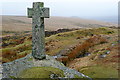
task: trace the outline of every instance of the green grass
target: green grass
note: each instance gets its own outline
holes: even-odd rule
[[[60,33],[55,35],[49,36],[51,37],[46,37],[45,40],[46,44],[48,42],[49,44],[50,45],[49,41],[50,43],[50,41],[54,41],[51,43],[56,46],[52,47],[50,46],[50,50],[46,52],[46,54],[53,55],[64,49],[69,47],[70,46],[79,44],[80,41],[81,43],[84,39],[85,38],[89,38],[92,34],[96,35],[103,34],[105,35],[112,34],[115,32],[116,34],[117,30],[112,29],[108,28],[101,27],[103,28],[84,29],[82,29],[68,32]],[[13,47],[13,45],[9,45],[8,47],[0,49],[1,52],[3,52],[1,53],[6,55],[11,54],[17,54],[22,55],[20,54],[25,54],[27,53],[28,54],[32,52],[30,51],[32,48],[32,42],[31,40],[27,40],[23,43],[18,45],[14,45]],[[12,40],[8,41],[9,42],[13,41],[15,40],[10,39]],[[80,37],[80,39],[77,39],[77,37]],[[54,42],[57,41],[59,42]]]
[[[28,50],[21,52],[16,55],[23,55],[28,54],[32,52],[32,50]]]
[[[23,44],[21,44],[11,47],[0,49],[0,51],[3,53],[0,54],[3,58],[2,61],[5,62],[9,62],[19,58],[23,57],[32,52],[31,49],[32,48],[31,43],[30,41],[28,41],[24,42]]]
[[[46,52],[47,54],[53,56],[57,53],[63,49],[59,48],[57,49],[56,49],[52,51]]]
[[[84,67],[78,70],[80,71],[80,72],[92,78],[118,78],[118,72],[115,68],[109,67],[111,66],[107,67],[98,65],[96,66],[94,66]]]
[[[19,51],[20,49],[21,52],[27,50],[31,50],[32,46],[31,45],[31,41],[27,41],[22,44],[17,45],[12,47],[0,49],[0,51],[4,52],[2,53],[13,50],[13,51],[17,51],[15,50]]]
[[[61,33],[54,35],[51,36],[46,38],[46,42],[52,40],[63,40],[75,38],[79,36],[84,36],[82,37],[91,36],[91,34],[97,35],[102,34],[106,35],[115,33],[116,31],[116,30],[108,28],[103,27],[101,28],[87,29],[82,29],[74,31]]]
[[[50,78],[51,73],[52,74],[55,74],[59,76],[60,77],[64,77],[63,71],[57,68],[49,67],[35,67],[25,70],[19,74],[21,75],[17,76],[20,78]]]

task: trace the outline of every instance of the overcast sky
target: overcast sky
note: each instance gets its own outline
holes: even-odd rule
[[[117,16],[118,14],[118,1],[120,0],[18,0],[20,1],[14,0],[2,0],[2,1],[0,0],[1,4],[0,6],[2,9],[2,13],[0,13],[0,15],[27,15],[27,7],[31,8],[32,7],[32,3],[35,2],[44,2],[45,6],[45,7],[49,7],[50,9],[50,15],[53,16],[63,16],[70,17],[74,16],[83,18],[90,17],[102,17],[106,16],[108,17]]]

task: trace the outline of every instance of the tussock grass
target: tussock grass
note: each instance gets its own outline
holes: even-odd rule
[[[46,46],[46,47],[48,51],[45,52],[50,55],[54,55],[58,53],[62,50],[70,46],[77,45],[77,48],[69,54],[70,60],[72,56],[73,60],[77,55],[78,57],[78,53],[81,54],[87,51],[89,47],[90,47],[94,44],[95,44],[97,43],[92,43],[92,45],[90,41],[94,41],[95,42],[94,38],[91,38],[93,36],[96,35],[107,35],[116,33],[114,29],[107,28],[101,27],[103,28],[97,28],[87,29],[83,29],[67,32],[61,33],[54,35],[45,38]],[[25,38],[24,43],[16,45],[12,46],[14,45],[9,45],[8,47],[0,49],[1,52],[2,50],[2,53],[0,55],[1,57],[2,55],[3,59],[4,62],[10,61],[23,57],[27,54],[31,53],[32,45],[31,47],[32,43],[31,38],[27,37]],[[98,38],[97,36],[96,40],[97,38],[96,42],[100,44],[104,43],[105,42],[107,41],[103,38]],[[84,38],[90,38],[92,39],[90,40],[88,40],[85,42]],[[9,41],[7,42],[14,41],[14,38],[12,41],[12,39]],[[78,44],[80,43],[83,45],[78,45]],[[25,39],[28,38],[29,40]],[[13,58],[10,57],[13,56]],[[4,58],[8,58],[6,59]],[[99,43],[100,42],[102,43]],[[4,60],[5,59],[5,61]]]
[[[2,53],[0,55],[1,56],[3,57],[2,60],[3,63],[12,61],[19,58],[23,57],[30,53],[31,53],[31,47],[32,49],[31,44],[28,40],[27,42],[23,43],[24,44],[17,45],[14,47],[7,48],[1,49],[0,50]]]
[[[97,66],[93,66],[85,67],[84,69],[84,67],[78,70],[81,72],[86,75],[87,75],[92,78],[118,78],[118,71],[115,69],[110,67],[110,66],[106,68],[106,67],[99,65],[95,65]]]
[[[105,43],[108,41],[106,39],[100,36],[94,36],[88,39],[80,45],[77,45],[76,48],[71,51],[68,55],[68,57],[59,58],[58,60],[63,62],[65,64],[70,61],[80,56],[83,56],[87,51],[88,53],[89,48],[90,48],[96,45]]]
[[[35,67],[25,70],[19,74],[21,75],[17,76],[20,78],[50,78],[50,75],[53,74],[54,74],[60,77],[64,77],[64,75],[63,71],[57,68],[49,67]],[[33,74],[34,74],[34,75],[33,76]]]

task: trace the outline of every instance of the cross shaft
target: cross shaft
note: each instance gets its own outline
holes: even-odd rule
[[[28,8],[28,18],[32,18],[32,54],[35,59],[44,59],[46,57],[45,54],[45,37],[44,22],[44,18],[49,18],[49,8],[44,8],[44,3],[42,2],[34,2],[33,4],[33,8]]]

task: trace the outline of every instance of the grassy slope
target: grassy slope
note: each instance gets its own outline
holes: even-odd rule
[[[80,72],[87,75],[92,78],[118,78],[118,71],[110,66],[108,67],[106,67],[99,65],[95,66],[89,66],[81,69]]]
[[[102,77],[104,78],[108,77],[107,78],[111,75],[111,77],[117,77],[117,58],[114,58],[116,62],[114,62],[114,65],[112,61],[111,61],[113,58],[113,56],[117,56],[117,54],[115,54],[117,50],[117,48],[115,49],[113,48],[108,50],[111,50],[111,54],[107,55],[110,56],[102,59],[98,58],[99,54],[104,53],[111,44],[114,43],[116,44],[117,42],[117,29],[105,28],[93,28],[89,29],[82,29],[74,31],[69,32],[61,33],[55,35],[49,36],[51,37],[46,37],[46,53],[50,55],[54,55],[67,48],[68,48],[69,50],[70,46],[75,46],[79,44],[82,44],[85,40],[90,38],[93,34],[96,35],[101,35],[105,37],[109,37],[111,38],[106,40],[108,40],[108,43],[96,45],[88,49],[90,53],[91,51],[92,55],[87,57],[74,59],[75,60],[71,61],[68,63],[67,64],[68,67],[73,68],[82,72],[91,77],[96,78]],[[12,59],[12,60],[22,57],[31,52],[31,40],[27,40],[27,38],[24,43],[17,45],[16,45],[9,47],[3,48],[3,55],[5,55],[5,58],[3,58],[4,62],[8,62],[11,61],[11,57],[10,59],[9,57],[13,56],[16,57]],[[107,65],[106,66],[104,65],[105,61]],[[113,66],[114,67],[109,67],[109,66]],[[6,54],[8,55],[10,56],[6,56]],[[22,56],[19,55],[23,54],[22,55]],[[103,73],[104,70],[104,75]],[[85,67],[87,68],[84,68]],[[108,67],[110,68],[107,68]]]
[[[62,70],[56,68],[50,67],[35,67],[28,69],[23,71],[23,72],[20,73],[19,78],[50,78],[51,73],[52,74],[55,74],[60,77],[64,77],[64,74]],[[32,73],[32,74],[31,75],[31,73]],[[34,74],[34,75],[33,76],[33,74]]]
[[[65,77],[64,72],[61,70],[57,68],[49,67],[33,67],[28,69],[27,69],[23,71],[19,74],[17,78],[41,78],[47,80],[45,79],[50,79],[51,77],[51,75],[55,74],[54,75],[53,77],[56,78],[61,77]],[[79,77],[78,75],[74,75],[75,78],[82,78],[84,80],[89,80],[83,77]],[[13,76],[11,76],[11,78],[16,78]],[[32,73],[32,74],[31,75],[31,73]],[[34,74],[34,75],[33,76],[33,74]]]
[[[89,51],[91,53],[93,53],[91,55],[86,57],[74,59],[74,60],[68,63],[68,67],[73,68],[93,78],[118,78],[118,61],[119,57],[118,50],[119,47],[117,43],[118,39],[118,35],[117,30],[114,31],[115,33],[105,36],[108,37],[108,43],[102,44],[97,45],[90,48]],[[110,51],[110,55],[109,53],[105,58],[102,58],[98,57],[102,54],[106,54],[104,53],[108,51]]]
[[[73,46],[83,42],[84,41],[91,36],[91,34],[97,35],[101,34],[105,34],[105,35],[109,34],[110,31],[111,33],[111,29],[109,30],[110,29],[99,28],[96,28],[92,29],[82,29],[74,31],[69,32],[61,33],[55,35],[49,36],[51,37],[46,37],[46,48],[49,49],[45,52],[50,55],[54,55],[56,54],[63,49],[68,48],[68,47],[73,45]],[[19,55],[25,53],[26,51],[30,51],[31,49],[31,40],[28,39],[28,41],[26,38],[28,38],[27,36],[25,39],[24,43],[16,45],[11,45],[10,47],[10,45],[5,48],[1,49],[3,54],[2,55],[10,54],[13,55],[11,54],[15,55],[13,54]],[[10,43],[12,40],[14,43],[14,39],[10,39]],[[80,37],[80,39],[76,39],[79,37]],[[9,42],[8,40],[7,42]]]
[[[96,27],[103,26],[116,26],[116,25],[109,23],[97,21],[91,20],[82,19],[78,18],[64,17],[51,17],[47,19],[45,19],[45,29],[48,30],[56,30],[60,28],[73,28],[88,27],[94,27],[98,26]],[[2,26],[3,24],[2,29],[2,31],[31,31],[32,27],[32,23],[31,25],[32,19],[28,18],[26,17],[28,16],[2,16]]]

